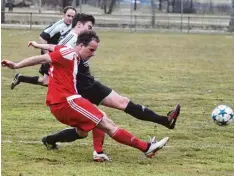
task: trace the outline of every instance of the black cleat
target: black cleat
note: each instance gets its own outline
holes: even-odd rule
[[[12,81],[11,86],[11,90],[12,90],[19,84],[20,84],[19,78],[21,74],[17,73],[16,73],[13,80]]]
[[[50,144],[46,141],[46,137],[43,137],[42,139],[42,143],[45,145],[48,150],[58,150],[58,147],[56,143]]]
[[[174,110],[173,110],[169,112],[168,112],[167,116],[168,116],[169,123],[169,127],[167,128],[172,129],[174,129],[176,124],[177,119],[180,113],[180,104],[177,104]]]

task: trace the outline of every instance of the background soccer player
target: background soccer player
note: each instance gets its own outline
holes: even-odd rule
[[[60,20],[44,29],[42,33],[40,35],[40,43],[57,44],[70,30],[72,21],[76,13],[76,9],[72,6],[68,6],[63,9],[63,18]],[[25,76],[18,73],[16,74],[15,75],[11,85],[11,89],[14,89],[15,86],[22,82],[33,84],[37,84],[45,86],[49,85],[48,84],[48,77],[49,73],[48,73],[50,65],[48,64],[42,64],[39,70],[39,71],[43,76],[44,77],[34,76]],[[42,50],[41,54],[47,53],[49,51],[45,50]]]

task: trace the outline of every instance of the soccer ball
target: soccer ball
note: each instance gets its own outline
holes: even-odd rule
[[[220,105],[216,107],[212,112],[212,117],[214,121],[216,124],[221,126],[230,124],[232,122],[234,115],[233,111],[229,106],[225,105]]]

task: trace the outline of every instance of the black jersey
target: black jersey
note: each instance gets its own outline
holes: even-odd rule
[[[78,89],[85,89],[91,87],[95,82],[94,77],[91,75],[88,61],[85,61],[81,60],[79,65],[78,68],[78,75],[77,75],[79,79],[77,79],[77,84]],[[62,45],[74,47],[76,46],[76,43],[78,35],[73,31],[71,30],[63,39],[59,41],[58,45]]]
[[[81,60],[78,67],[78,75],[77,73],[78,80],[77,78],[78,92],[81,89],[86,89],[92,86],[95,82],[94,77],[91,75],[89,66],[88,61],[85,61]]]

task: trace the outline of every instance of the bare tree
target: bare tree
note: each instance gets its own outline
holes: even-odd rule
[[[155,0],[151,0],[152,16],[151,23],[152,28],[156,27],[155,26],[155,17],[156,9],[156,5]]]
[[[104,13],[107,14],[111,14],[112,13],[114,8],[116,4],[116,0],[103,0],[103,6],[102,4],[101,8],[104,9]]]
[[[5,23],[5,0],[1,0],[1,23]]]
[[[136,12],[137,8],[137,0],[134,0],[134,9]]]
[[[233,33],[234,29],[234,0],[232,0],[232,12],[230,22],[230,31],[232,31]]]
[[[162,8],[162,4],[163,0],[159,0],[159,9],[161,12]]]

